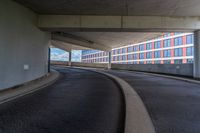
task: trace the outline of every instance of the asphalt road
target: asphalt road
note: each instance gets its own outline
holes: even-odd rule
[[[106,77],[100,74],[83,70],[78,69],[56,68],[61,72],[62,76],[55,84],[33,93],[9,102],[0,105],[0,133],[123,133],[124,127],[124,110],[125,108],[123,95],[117,85],[113,81]]]
[[[178,80],[160,77],[150,75],[146,75],[143,73],[134,72],[126,71],[120,71],[112,70],[107,72],[115,75],[123,79],[129,83],[136,91],[139,95],[143,101],[149,113],[155,127],[157,133],[200,133],[200,85],[186,82]]]

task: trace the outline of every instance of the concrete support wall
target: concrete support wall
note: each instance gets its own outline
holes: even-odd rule
[[[168,74],[175,75],[185,76],[192,77],[193,75],[193,64],[153,64],[155,65],[149,64],[135,64],[137,65],[129,64],[112,64],[112,69],[127,70],[131,70],[147,72],[158,73]],[[88,63],[72,62],[72,66],[83,67],[103,68],[107,68],[107,64],[105,63]],[[58,65],[63,65],[67,66],[68,64],[68,62],[56,61],[51,61],[51,64]]]
[[[108,64],[106,63],[89,63],[75,62],[71,62],[71,66],[81,67],[85,67],[100,68],[107,68],[108,66]],[[54,65],[61,65],[68,66],[68,62],[56,61],[51,61],[51,64]]]
[[[196,31],[194,33],[194,78],[199,79],[200,79],[200,30]]]
[[[153,64],[155,65],[149,64],[139,64],[135,65],[129,64],[126,65],[122,64],[112,64],[112,69],[130,70],[141,71],[147,72],[160,73],[167,74],[178,75],[192,77],[193,75],[193,64]]]
[[[38,78],[47,74],[48,70],[48,49],[50,41],[50,34],[41,31],[37,28],[38,16],[34,13],[28,9],[18,4],[11,0],[1,0],[0,3],[0,90],[18,85]]]

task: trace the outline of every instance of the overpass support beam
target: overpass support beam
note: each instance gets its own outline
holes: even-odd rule
[[[71,66],[72,54],[72,50],[70,50],[69,53],[69,57],[68,66]]]
[[[108,53],[108,69],[111,69],[111,65],[112,55],[110,50]]]
[[[193,72],[194,78],[199,79],[200,79],[200,30],[198,30],[194,32],[194,68]]]

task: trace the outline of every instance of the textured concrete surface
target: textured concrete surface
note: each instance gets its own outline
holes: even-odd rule
[[[125,64],[127,65],[121,64],[112,64],[112,67],[113,69],[128,70],[142,71],[146,72],[159,73],[175,75],[184,76],[193,77],[193,64]]]
[[[155,129],[152,122],[150,117],[140,97],[139,96],[131,86],[126,82],[120,78],[111,74],[101,71],[93,69],[88,69],[105,75],[109,77],[120,85],[124,95],[125,99],[126,109],[125,108],[126,113],[125,118],[125,128],[124,133],[155,133]]]
[[[124,124],[124,108],[123,97],[120,90],[113,81],[106,77],[106,76],[84,70],[74,69],[60,68],[59,71],[62,75],[61,79],[59,80],[53,85],[38,91],[34,93],[0,105],[0,133],[65,133],[63,132],[70,133],[122,133]]]
[[[178,80],[160,77],[155,76],[147,75],[141,73],[126,71],[117,71],[111,70],[113,71],[105,71],[115,75],[123,79],[129,83],[136,91],[139,94],[147,108],[148,111],[151,117],[157,133],[200,133],[200,113],[199,115],[200,109],[200,85],[198,84],[190,83]]]
[[[41,78],[31,81],[16,87],[10,88],[4,89],[6,90],[0,90],[0,104],[7,102],[20,97],[34,92],[51,85],[52,84],[56,82],[56,80],[58,80],[60,74],[56,71],[52,70],[54,71],[50,71],[52,72],[46,75]]]
[[[84,67],[99,68],[108,68],[108,64],[106,63],[87,63],[77,62],[73,62],[72,61],[71,66],[80,67]],[[54,65],[61,65],[68,66],[68,61],[64,62],[65,61],[51,61],[51,64]]]
[[[158,16],[198,16],[200,15],[200,11],[198,10],[200,7],[200,1],[196,0],[179,0],[181,1],[173,0],[164,0],[166,1],[160,0],[108,0],[104,1],[96,0],[72,0],[74,1],[66,0],[41,0],[43,1],[37,0],[32,1],[28,0],[14,0],[23,4],[41,14],[60,14],[77,15],[81,15],[85,14],[90,15],[131,15],[140,16],[138,15],[145,16],[143,15]]]
[[[50,34],[42,31],[37,28],[37,16],[35,13],[21,5],[17,4],[17,3],[10,0],[0,0],[0,15],[1,19],[0,24],[0,73],[0,90],[22,84],[29,81],[34,80],[43,76],[48,73],[48,50],[50,38]],[[24,66],[28,66],[28,69],[24,69]]]

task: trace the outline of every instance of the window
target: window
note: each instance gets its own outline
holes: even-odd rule
[[[128,51],[129,53],[133,51],[133,47],[128,47]]]
[[[194,62],[194,60],[192,59],[187,59],[187,63],[190,64]]]
[[[140,61],[139,64],[144,64],[144,61]]]
[[[140,53],[139,55],[140,59],[144,59],[144,53]]]
[[[132,64],[132,62],[128,62],[127,64]]]
[[[134,61],[133,64],[138,64],[137,61]]]
[[[172,34],[170,33],[166,33],[165,32],[164,37],[168,37]]]
[[[128,60],[132,60],[132,55],[130,53],[128,56]]]
[[[121,49],[118,49],[117,52],[119,55],[121,51]]]
[[[164,47],[170,47],[171,45],[171,40],[169,39],[165,40],[164,41]]]
[[[146,46],[146,50],[148,50],[152,49],[152,43],[147,43]]]
[[[122,51],[122,53],[126,53],[126,48],[123,48]]]
[[[192,35],[187,35],[186,38],[186,43],[189,44],[193,44],[194,42],[194,36]]]
[[[117,61],[117,57],[115,55],[113,58],[113,61]]]
[[[106,62],[108,62],[108,57],[104,58],[106,59]]]
[[[134,46],[133,48],[134,52],[138,51],[139,47],[140,46]]]
[[[152,61],[146,61],[146,64],[152,64]]]
[[[160,60],[156,60],[155,62],[154,60],[154,64],[161,64],[161,61]]]
[[[193,56],[194,54],[194,48],[192,47],[187,47],[186,51],[186,55],[189,56]]]
[[[144,51],[144,44],[143,44],[139,46],[139,50],[142,51]]]
[[[158,41],[154,43],[154,48],[156,49],[161,48],[161,41]]]
[[[160,58],[161,56],[161,52],[159,51],[155,51],[154,54],[155,58]]]
[[[164,60],[164,64],[171,64],[171,60]]]
[[[174,35],[178,35],[183,33],[182,32],[175,32]]]
[[[113,55],[117,54],[116,53],[116,50],[113,50]]]
[[[182,62],[182,59],[176,59],[175,61],[174,59],[174,64],[182,64],[183,60]]]
[[[164,57],[171,57],[171,50],[164,50]]]
[[[133,58],[135,61],[138,57],[138,54],[133,54]]]
[[[182,56],[183,55],[183,51],[182,48],[176,48],[174,51],[174,56],[177,57]]]
[[[126,55],[123,55],[122,58],[122,60],[126,60]]]
[[[182,37],[178,37],[174,39],[174,44],[175,46],[182,45]]]
[[[120,56],[117,56],[117,61],[120,61]]]
[[[152,58],[152,52],[147,52],[146,55],[147,60],[148,59]]]

